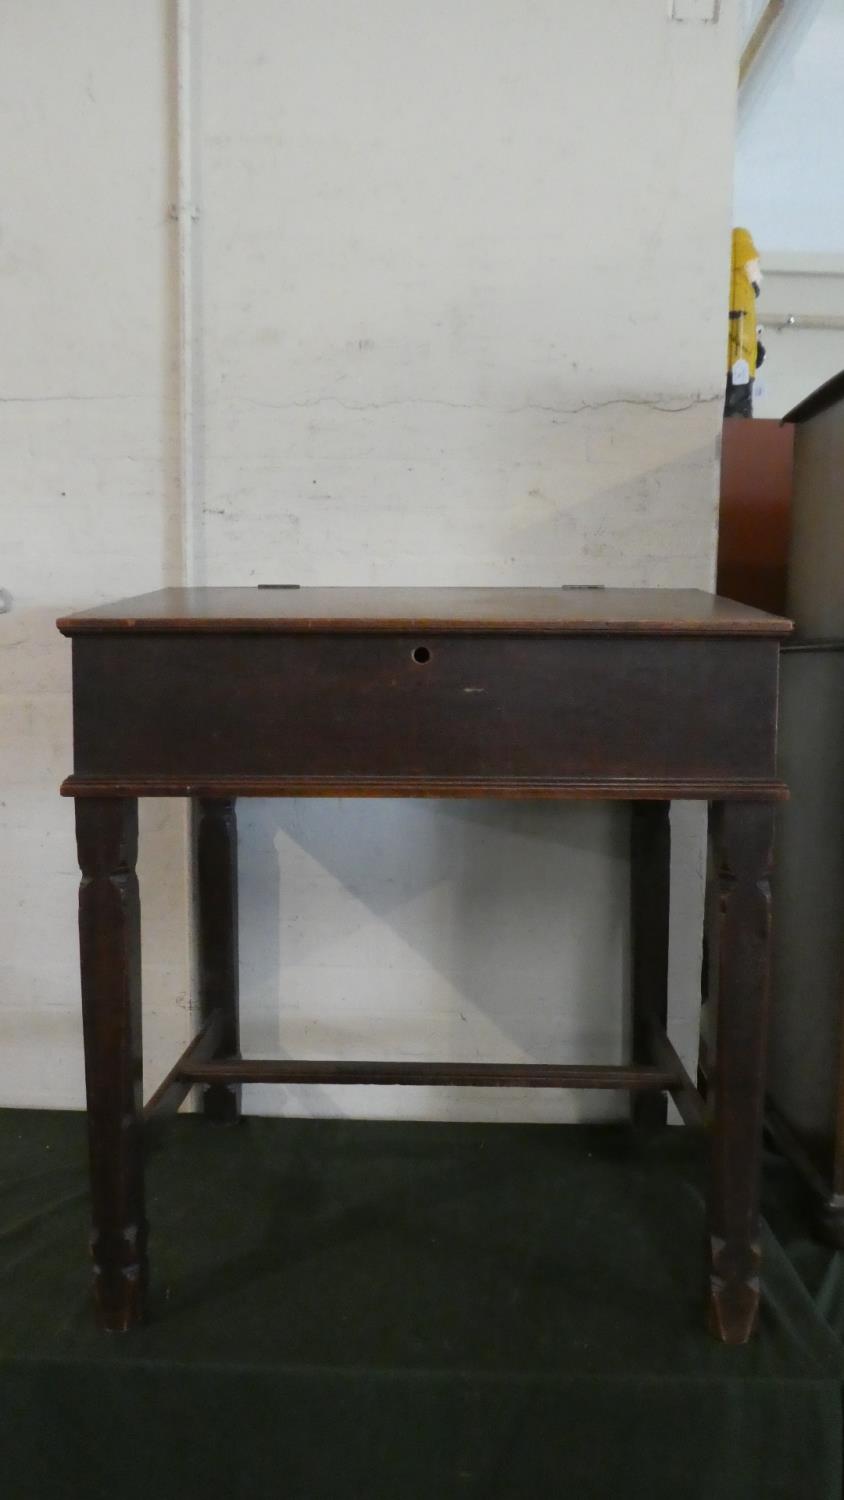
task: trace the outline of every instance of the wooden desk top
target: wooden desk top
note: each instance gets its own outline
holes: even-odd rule
[[[520,633],[558,635],[785,636],[793,629],[790,621],[699,590],[568,588],[467,588],[221,587],[159,590],[62,618],[56,623],[64,635],[129,633],[150,634],[186,632],[273,634],[328,633]]]

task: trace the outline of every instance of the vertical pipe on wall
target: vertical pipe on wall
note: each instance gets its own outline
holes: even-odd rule
[[[178,392],[179,506],[180,510],[179,555],[175,571],[182,586],[190,587],[201,581],[201,522],[196,450],[197,378],[196,337],[198,332],[195,227],[199,212],[195,199],[195,156],[194,152],[195,98],[193,58],[195,10],[191,0],[175,0],[175,106],[176,201],[172,210],[177,230],[178,342]],[[185,828],[185,903],[187,926],[188,1023],[192,1028],[197,1012],[199,988],[196,935],[197,897],[193,850],[196,809],[191,798],[184,803]]]
[[[176,0],[176,123],[177,199],[174,209],[177,228],[179,328],[178,370],[179,386],[179,482],[181,513],[180,573],[183,586],[191,586],[196,580],[198,534],[194,431],[195,427],[194,294],[194,224],[197,214],[194,198],[192,23],[192,0]]]

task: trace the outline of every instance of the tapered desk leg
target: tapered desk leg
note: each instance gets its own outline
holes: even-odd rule
[[[233,799],[197,799],[194,810],[194,837],[196,881],[198,968],[201,1013],[204,1021],[217,1009],[224,1019],[217,1056],[239,1057],[239,1008],[237,842],[236,805]],[[214,1083],[203,1088],[202,1107],[206,1118],[219,1122],[232,1122],[240,1116],[240,1084]]]
[[[77,847],[82,876],[79,903],[81,973],[92,1209],[91,1247],[94,1270],[94,1288],[100,1316],[106,1328],[123,1332],[143,1318],[146,1283],[146,1224],[144,1204],[140,951],[140,906],[135,868],[137,851],[137,800],[131,799],[80,798],[76,802]]]
[[[666,802],[637,802],[632,804],[631,845],[631,915],[633,1028],[632,1049],[634,1062],[647,1063],[652,1062],[650,1036],[651,1020],[665,1029],[667,1014],[670,885],[670,804]],[[667,1095],[663,1092],[638,1092],[633,1095],[632,1112],[635,1124],[652,1125],[665,1124],[667,1117]]]
[[[717,1031],[713,1075],[712,1168],[710,1212],[712,1266],[710,1316],[712,1331],[725,1343],[744,1344],[754,1328],[758,1311],[760,1254],[758,1212],[767,1028],[771,912],[769,880],[773,846],[774,808],[760,803],[723,803],[716,806],[713,821],[719,888],[717,963]]]

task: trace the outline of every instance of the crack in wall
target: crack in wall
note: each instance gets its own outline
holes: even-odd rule
[[[614,407],[641,407],[668,414],[687,411],[696,407],[709,405],[722,399],[721,393],[710,395],[699,393],[688,400],[675,402],[659,397],[619,397],[567,406],[530,402],[515,406],[504,406],[483,402],[462,402],[432,397],[407,397],[368,402],[355,402],[331,395],[281,402],[274,402],[244,395],[231,398],[253,406],[274,410],[311,409],[330,403],[350,412],[374,411],[403,406],[430,406],[469,411],[487,411],[501,415],[517,415],[530,412],[567,416]],[[54,395],[0,395],[0,405],[144,400],[157,398],[136,394],[67,393]]]
[[[516,415],[531,412],[560,416],[571,416],[612,407],[640,407],[667,414],[687,411],[699,406],[708,406],[723,399],[721,392],[711,395],[697,394],[687,401],[670,402],[663,398],[637,397],[622,397],[590,402],[583,402],[573,406],[562,406],[540,403],[527,403],[510,407],[481,402],[458,402],[442,398],[412,397],[357,403],[332,395],[282,402],[273,402],[243,395],[231,398],[253,406],[274,410],[310,409],[330,404],[352,412],[376,411],[394,407],[419,405],[470,411],[486,411],[500,415]]]

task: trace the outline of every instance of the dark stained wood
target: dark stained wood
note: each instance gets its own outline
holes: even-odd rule
[[[716,1049],[710,1084],[714,1098],[710,1208],[712,1270],[710,1312],[713,1330],[725,1343],[745,1343],[754,1329],[758,1310],[760,1257],[758,1211],[759,1179],[764,1100],[771,919],[770,879],[774,828],[773,810],[763,805],[723,804],[717,808],[713,819],[720,897],[718,953]]]
[[[706,1115],[705,1100],[686,1069],[664,1029],[655,1018],[650,1021],[650,1052],[655,1065],[674,1075],[674,1082],[668,1086],[668,1090],[684,1124],[697,1129],[705,1124]]]
[[[168,775],[150,776],[69,776],[61,785],[61,795],[77,798],[108,796],[238,798],[328,797],[385,798],[395,797],[530,800],[572,800],[629,801],[634,798],[644,800],[741,800],[784,801],[789,795],[784,781],[763,778],[695,780],[676,778],[670,781],[619,777],[611,780],[598,777],[568,778],[449,777],[367,777],[343,778],[298,776],[294,777],[176,777]]]
[[[651,1047],[654,1021],[664,1033],[667,1024],[670,887],[670,804],[666,802],[633,803],[631,811],[631,901],[633,1060],[641,1064],[654,1061]],[[643,1125],[665,1124],[667,1116],[667,1099],[665,1094],[638,1095],[633,1102],[633,1122]]]
[[[211,588],[162,590],[62,618],[57,627],[68,636],[89,633],[305,633],[474,633],[689,635],[786,635],[791,629],[790,622],[698,590],[637,590],[578,587],[544,588]]]
[[[756,1311],[756,1211],[764,1031],[768,846],[774,801],[786,793],[775,767],[779,642],[789,623],[694,591],[468,590],[261,590],[164,591],[60,622],[73,641],[75,771],[62,790],[76,798],[83,880],[81,934],[96,1258],[101,1302],[108,1327],[126,1327],[141,1316],[146,1268],[140,1118],[140,1011],[137,884],[134,875],[137,796],[184,795],[194,797],[200,999],[208,1024],[149,1101],[152,1112],[177,1104],[193,1084],[204,1086],[209,1116],[233,1118],[237,1088],[246,1081],[606,1088],[671,1093],[687,1121],[700,1115],[694,1088],[665,1031],[670,799],[683,796],[718,803],[722,840],[721,1004],[715,1112],[712,1205],[714,1330],[729,1343],[747,1337]],[[634,1063],[630,1066],[239,1059],[237,1027],[237,902],[235,796],[597,797],[633,801]]]
[[[107,1329],[123,1332],[142,1319],[144,1312],[147,1228],[144,1205],[140,956],[140,905],[135,870],[137,850],[137,803],[130,799],[92,799],[76,803],[77,848],[82,877],[79,900],[81,975],[92,1208],[91,1250],[94,1270],[94,1291],[100,1317]]]
[[[784,612],[786,608],[786,584],[790,535],[793,474],[794,428],[771,419],[728,418],[724,423],[721,455],[717,586],[720,594],[763,609]]]
[[[233,799],[196,800],[193,813],[197,930],[197,959],[201,1015],[206,1018],[218,1012],[223,1018],[217,1055],[235,1057],[239,1055],[238,877],[236,805]],[[202,1106],[206,1118],[225,1123],[235,1121],[240,1115],[240,1088],[235,1082],[216,1081],[203,1089]]]
[[[834,892],[826,890],[822,901],[812,903],[807,925],[793,918],[777,923],[772,1016],[772,1069],[766,1115],[767,1126],[778,1147],[788,1156],[810,1190],[816,1225],[824,1238],[844,1248],[844,986],[834,977],[840,968],[840,940],[829,921]],[[789,557],[783,558],[782,535],[771,535],[772,508],[747,515],[744,539],[745,559],[754,569],[771,560],[773,546],[783,563],[783,597],[792,599],[799,614],[799,638],[790,643],[782,721],[782,763],[793,769],[801,804],[783,823],[781,860],[792,867],[810,844],[811,804],[802,794],[815,772],[820,782],[825,774],[818,758],[822,739],[832,745],[839,711],[835,688],[826,703],[813,702],[821,740],[801,737],[801,710],[791,696],[812,665],[804,656],[842,652],[841,630],[818,613],[815,600],[826,600],[829,607],[840,584],[834,567],[827,568],[824,560],[837,554],[817,539],[831,535],[832,520],[840,503],[839,460],[844,374],[835,375],[785,416],[778,441],[793,442],[794,469],[791,502],[794,524]],[[797,1038],[802,1029],[812,1032],[816,1097],[799,1082],[806,1071]],[[812,973],[799,976],[788,952],[793,942],[806,949],[816,948]],[[833,794],[827,863],[840,857],[840,832]],[[733,595],[755,605],[763,601],[747,587]],[[825,1051],[829,1061],[828,1077],[817,1073],[819,1060]],[[755,431],[760,424],[756,421],[736,424]],[[799,785],[802,766],[804,786]]]
[[[223,1011],[217,1010],[210,1013],[172,1068],[144,1106],[143,1115],[144,1127],[149,1126],[176,1113],[194,1086],[186,1077],[184,1070],[190,1062],[196,1063],[218,1056],[220,1052],[220,1041],[224,1027]]]
[[[217,778],[288,777],[293,784],[357,789],[365,781],[382,794],[395,782],[463,786],[506,783],[516,795],[521,784],[632,781],[734,783],[776,781],[775,744],[779,648],[774,638],[451,636],[434,640],[424,665],[413,660],[414,642],[401,635],[114,635],[82,636],[74,641],[75,775],[82,778],[155,779],[215,784]]]
[[[844,400],[844,372],[840,372],[824,383],[790,410],[783,419],[783,423],[799,424],[804,422]]]
[[[654,1066],[521,1064],[281,1060],[269,1059],[224,1059],[201,1063],[189,1058],[181,1068],[182,1076],[194,1082],[217,1080],[237,1080],[243,1083],[310,1083],[327,1084],[414,1085],[602,1089],[656,1089],[673,1087],[679,1082],[679,1074],[674,1070]]]

